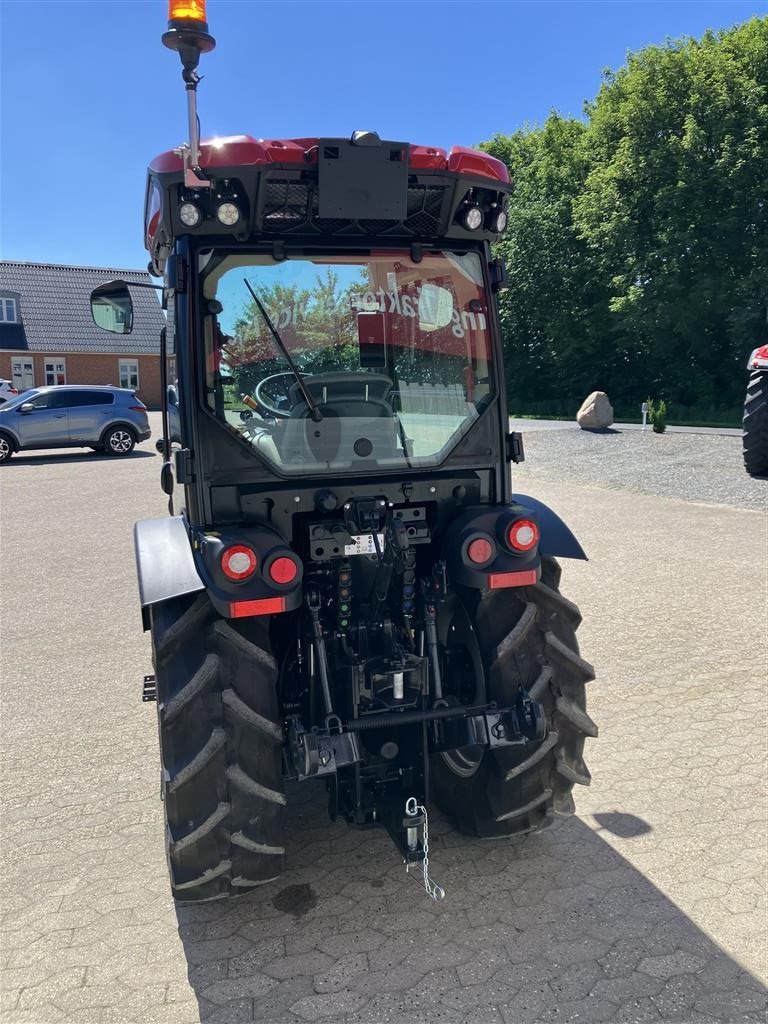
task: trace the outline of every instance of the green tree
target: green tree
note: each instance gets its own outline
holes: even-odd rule
[[[590,389],[604,388],[619,407],[633,405],[650,390],[673,401],[676,409],[692,405],[734,407],[743,399],[745,355],[765,337],[768,257],[768,19],[758,17],[732,30],[648,48],[630,56],[622,70],[606,73],[598,97],[586,106],[584,122],[552,114],[543,125],[492,139],[482,147],[508,164],[516,187],[509,204],[509,228],[497,248],[507,261],[511,285],[500,301],[510,404],[520,411],[572,411]]]
[[[576,228],[588,246],[591,260],[610,289],[610,305],[637,358],[631,377],[644,370],[644,384],[684,405],[741,402],[744,388],[743,360],[764,334],[767,299],[768,230],[768,19],[754,19],[732,30],[648,48],[629,57],[626,67],[607,75],[595,102],[589,105],[585,149],[591,170],[574,208]]]
[[[574,399],[583,389],[594,390],[595,373],[599,375],[605,362],[604,350],[610,343],[610,326],[605,315],[605,289],[592,273],[587,245],[574,228],[573,204],[582,192],[588,171],[583,152],[585,124],[553,113],[541,127],[525,129],[507,137],[497,135],[482,147],[508,164],[515,186],[508,208],[509,226],[497,250],[505,259],[509,275],[509,289],[501,295],[500,312],[505,343],[505,363],[510,404],[520,410],[539,401]]]

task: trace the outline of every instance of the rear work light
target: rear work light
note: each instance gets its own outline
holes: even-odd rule
[[[250,548],[244,545],[235,545],[226,549],[221,556],[221,569],[230,580],[237,582],[241,581],[252,575],[258,564],[255,552]]]
[[[296,578],[298,574],[298,567],[295,561],[288,557],[277,557],[269,566],[267,571],[270,578],[273,582],[279,585],[286,585],[292,583]]]
[[[507,534],[507,539],[510,546],[513,550],[520,552],[527,552],[534,548],[537,544],[540,536],[538,526],[530,520],[526,519],[520,519],[513,523],[510,527]]]
[[[494,555],[494,546],[487,538],[479,537],[471,541],[467,546],[466,553],[469,561],[476,565],[483,565],[488,563]]]

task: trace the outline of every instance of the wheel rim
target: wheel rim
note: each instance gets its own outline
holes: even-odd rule
[[[442,638],[447,654],[443,687],[446,698],[452,698],[461,704],[471,706],[482,698],[478,684],[478,673],[484,673],[482,661],[474,630],[463,606],[457,601],[453,609],[446,635]],[[486,748],[474,745],[441,752],[440,757],[452,772],[463,779],[471,777],[479,770]]]
[[[8,458],[11,452],[10,445],[8,441],[4,436],[0,436],[0,460],[4,460]]]
[[[130,450],[132,443],[132,438],[128,431],[122,430],[117,430],[110,435],[109,444],[111,450],[117,453],[124,453]]]

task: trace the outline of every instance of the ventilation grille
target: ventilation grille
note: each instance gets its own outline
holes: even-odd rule
[[[378,219],[326,219],[318,217],[318,196],[316,184],[312,181],[303,182],[290,179],[271,178],[267,182],[262,218],[262,231],[282,234],[301,233],[315,233],[327,235],[384,235],[439,236],[445,186],[409,184],[407,198],[407,215],[405,221]]]

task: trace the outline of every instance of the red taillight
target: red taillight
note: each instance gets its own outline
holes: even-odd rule
[[[288,557],[277,557],[269,566],[267,571],[269,576],[273,582],[279,585],[286,585],[294,581],[298,574],[298,567],[295,561]]]
[[[236,618],[279,613],[285,611],[285,598],[281,597],[261,599],[235,602],[230,603],[230,617]]]
[[[540,537],[538,526],[530,520],[526,519],[520,519],[513,523],[510,527],[507,534],[508,543],[515,551],[526,552],[530,550],[536,546]]]
[[[534,569],[514,572],[508,572],[489,574],[488,579],[488,589],[496,589],[534,585],[538,582],[539,576],[539,569]]]
[[[130,411],[143,412],[147,411],[147,407],[143,405],[139,405],[135,406],[130,406],[129,409]]]
[[[244,545],[235,545],[226,549],[221,556],[221,569],[230,580],[241,581],[252,575],[258,564],[256,555],[252,549]]]
[[[18,390],[14,388],[10,388],[9,390],[8,388],[8,393],[15,395],[16,395],[20,394]]]
[[[484,538],[476,538],[470,542],[467,548],[467,556],[471,562],[477,565],[482,565],[487,563],[491,558],[494,552],[494,548],[490,541]]]

